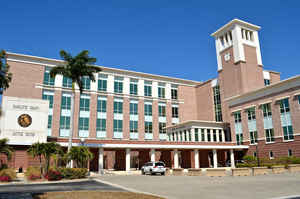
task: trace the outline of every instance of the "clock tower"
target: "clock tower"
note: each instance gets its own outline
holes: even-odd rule
[[[234,19],[210,35],[215,38],[216,51],[219,77],[218,76],[222,97],[224,99],[242,94],[260,88],[264,86],[262,63],[258,33],[261,27],[236,19]]]

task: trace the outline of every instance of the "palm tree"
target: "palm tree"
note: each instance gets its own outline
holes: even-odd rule
[[[38,157],[39,159],[40,166],[40,170],[41,174],[43,173],[42,164],[43,146],[44,147],[43,143],[41,143],[37,142],[37,143],[32,144],[28,150],[26,151],[33,157]]]
[[[88,148],[89,147],[83,146],[74,146],[76,147],[72,147],[68,154],[69,161],[70,160],[74,160],[76,162],[76,166],[79,168],[83,168],[87,167],[87,162],[93,158],[93,153],[90,152]]]
[[[2,153],[6,155],[7,156],[7,160],[10,160],[12,156],[13,152],[13,149],[6,143],[8,143],[8,139],[6,138],[2,139],[0,139],[0,154]]]
[[[61,58],[66,62],[62,65],[59,65],[51,69],[50,74],[50,75],[53,79],[58,74],[65,76],[63,77],[70,78],[72,81],[72,88],[71,107],[70,130],[68,146],[68,153],[71,149],[72,145],[73,131],[74,109],[75,105],[74,106],[75,96],[75,84],[77,84],[79,88],[81,94],[83,90],[83,86],[82,79],[85,75],[89,77],[91,81],[95,82],[96,80],[93,74],[101,71],[100,67],[92,66],[96,61],[96,58],[90,57],[89,56],[89,51],[85,50],[81,52],[77,55],[74,57],[70,54],[66,52],[63,50],[61,50],[60,53]]]
[[[1,52],[0,50],[0,95],[2,95],[4,90],[6,90],[9,86],[10,81],[11,83],[12,78],[12,74],[8,72],[9,70],[9,66],[5,61],[6,57],[6,53],[3,49]],[[1,100],[0,102],[0,118],[2,114],[1,105]]]

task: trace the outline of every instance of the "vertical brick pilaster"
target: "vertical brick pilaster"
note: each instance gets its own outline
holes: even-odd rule
[[[139,99],[138,106],[138,117],[139,121],[138,122],[138,134],[139,132],[138,139],[141,141],[143,141],[145,137],[145,131],[144,122],[145,118],[144,113],[144,99]]]
[[[123,100],[123,138],[125,139],[129,139],[130,137],[130,131],[129,124],[130,118],[129,114],[130,110],[130,99],[128,97],[124,97]]]
[[[106,131],[107,135],[107,139],[112,139],[113,137],[113,102],[114,104],[113,100],[114,100],[113,96],[109,95],[107,97],[107,117],[106,122],[107,126]]]
[[[159,140],[159,128],[158,113],[158,101],[156,100],[154,100],[152,104],[152,115],[153,121],[152,126],[153,130],[152,128],[153,132],[153,140]]]
[[[62,91],[60,90],[55,90],[54,94],[53,109],[52,127],[52,135],[53,137],[57,137],[59,136],[60,122],[60,115],[61,109],[60,111],[61,103],[61,99]]]
[[[168,101],[166,104],[166,118],[167,122],[166,126],[168,126],[172,125],[172,106],[171,101]]]
[[[90,97],[90,115],[89,122],[90,120],[89,127],[89,138],[96,138],[96,128],[97,112],[97,95],[95,94],[91,94]]]
[[[79,114],[80,110],[78,109],[80,109],[79,105],[80,99],[80,93],[78,92],[75,93],[75,97],[74,104],[75,104],[74,109],[73,127],[73,138],[77,138],[79,137],[78,134],[79,118]]]

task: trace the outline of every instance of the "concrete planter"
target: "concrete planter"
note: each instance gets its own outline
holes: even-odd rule
[[[168,176],[172,174],[172,172],[170,168],[166,168],[166,170],[165,175],[169,175]]]
[[[210,169],[206,169],[206,176],[215,177],[226,176],[226,169],[220,169],[216,168],[212,169],[214,168],[208,168]]]
[[[287,170],[285,167],[286,166],[273,166],[272,169],[272,173],[275,174],[285,173]]]
[[[177,168],[172,170],[172,175],[179,176],[180,176],[184,175],[183,170],[182,168]]]
[[[233,168],[232,171],[232,176],[250,176],[251,174],[251,169],[249,168]]]
[[[201,176],[202,174],[202,169],[200,169],[190,168],[189,170],[188,168],[188,172],[187,175],[190,176]]]
[[[260,175],[264,175],[269,174],[269,170],[271,170],[267,168],[269,167],[253,167],[252,170],[254,172],[252,172],[254,176]]]
[[[288,171],[291,172],[300,172],[300,164],[290,164],[292,165],[288,165]]]

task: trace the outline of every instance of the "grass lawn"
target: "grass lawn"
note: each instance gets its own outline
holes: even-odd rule
[[[73,191],[71,192],[50,192],[41,194],[37,194],[33,195],[33,199],[65,199],[69,198],[74,199],[164,199],[159,197],[148,195],[130,192],[114,192],[94,191]]]

